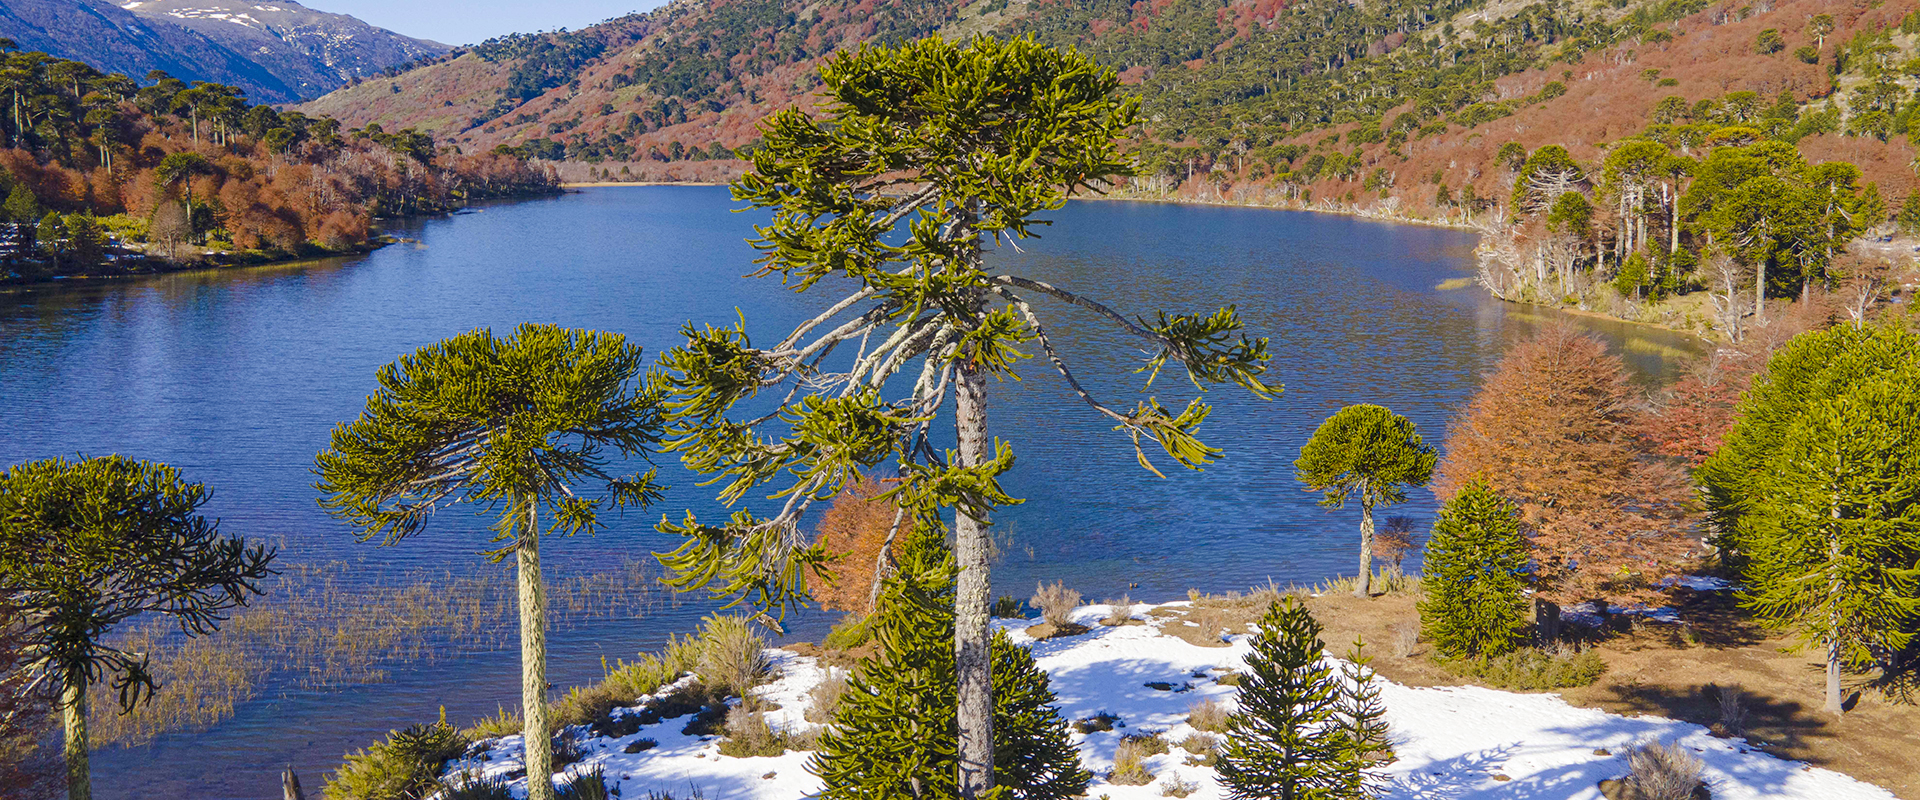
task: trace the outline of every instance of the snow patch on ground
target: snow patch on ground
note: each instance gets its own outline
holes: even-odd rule
[[[1601,799],[1597,782],[1625,774],[1624,752],[1635,743],[1654,739],[1679,742],[1702,758],[1715,800],[1895,800],[1890,792],[1831,771],[1773,757],[1733,740],[1715,739],[1702,726],[1656,717],[1627,717],[1570,706],[1554,694],[1523,694],[1472,687],[1414,688],[1380,680],[1398,760],[1385,769],[1392,782],[1385,796],[1394,800]],[[1106,712],[1122,719],[1113,731],[1074,735],[1086,767],[1100,777],[1113,767],[1112,755],[1122,735],[1150,732],[1176,743],[1195,731],[1184,722],[1190,706],[1209,698],[1231,703],[1238,689],[1216,682],[1228,670],[1240,670],[1250,649],[1248,635],[1232,636],[1228,647],[1201,647],[1160,633],[1159,625],[1179,623],[1178,618],[1118,627],[1099,626],[1111,606],[1086,606],[1074,611],[1073,621],[1093,627],[1087,634],[1037,641],[1024,633],[1033,620],[994,620],[1018,643],[1030,648],[1039,666],[1049,673],[1064,718],[1079,719]],[[718,738],[684,735],[685,718],[666,720],[626,737],[586,739],[589,755],[571,771],[601,770],[620,797],[638,798],[653,790],[685,797],[696,787],[708,799],[797,800],[820,790],[819,780],[805,769],[810,752],[790,752],[778,757],[736,758],[718,754]],[[770,726],[797,732],[819,727],[803,720],[811,689],[825,674],[815,659],[770,649],[781,677],[755,692],[777,709],[767,713]],[[1178,747],[1146,761],[1157,779],[1145,786],[1117,786],[1096,777],[1088,796],[1130,800],[1162,797],[1162,784],[1173,778],[1197,785],[1192,800],[1227,797],[1211,768],[1184,763],[1188,754]],[[523,743],[517,735],[495,740],[486,752],[451,767],[502,777],[520,768]],[[638,739],[655,739],[657,747],[629,755],[623,748]],[[513,781],[515,796],[525,797],[525,780]],[[1151,606],[1135,605],[1136,617]]]

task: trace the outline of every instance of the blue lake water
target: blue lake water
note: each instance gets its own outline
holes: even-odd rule
[[[357,414],[378,367],[415,348],[479,326],[504,331],[526,320],[622,332],[654,354],[675,344],[685,322],[728,324],[743,310],[757,341],[772,342],[830,300],[824,290],[797,296],[771,278],[751,278],[750,214],[738,214],[723,188],[609,187],[388,227],[413,240],[356,258],[50,288],[0,297],[0,465],[62,454],[114,452],[173,463],[214,490],[208,507],[227,533],[279,541],[289,562],[365,559],[364,581],[391,581],[413,568],[484,569],[485,520],[460,513],[441,515],[422,536],[389,550],[361,544],[315,506],[310,465],[332,426]],[[1227,456],[1204,472],[1167,469],[1166,480],[1139,469],[1127,441],[1065,390],[1041,360],[1024,362],[1023,378],[992,387],[989,424],[1020,456],[1004,487],[1027,502],[1001,511],[996,590],[1025,597],[1038,581],[1063,580],[1092,598],[1172,599],[1187,592],[1317,580],[1355,569],[1357,511],[1327,512],[1293,480],[1291,462],[1320,420],[1346,403],[1378,402],[1410,417],[1434,443],[1505,346],[1557,313],[1500,303],[1456,280],[1470,275],[1473,234],[1300,212],[1090,201],[1059,210],[1042,238],[991,254],[997,266],[1084,292],[1129,315],[1236,304],[1252,332],[1272,338],[1278,399],[1261,402],[1230,386],[1208,393],[1216,411],[1201,432]],[[268,692],[214,730],[96,754],[95,787],[99,797],[257,798],[274,794],[282,765],[294,764],[312,792],[341,755],[402,724],[433,719],[442,705],[457,723],[518,703],[517,652],[511,648],[393,670],[392,681],[336,691]],[[627,658],[693,626],[711,603],[691,602],[637,619],[611,619],[562,631],[554,640],[552,681],[561,687],[595,678],[603,658]],[[1140,399],[1139,343],[1089,314],[1042,305],[1054,339],[1088,387],[1116,406]],[[555,570],[581,569],[671,546],[652,526],[661,511],[715,513],[711,497],[667,458],[661,472],[676,485],[652,512],[630,513],[594,538],[551,542],[542,551]],[[1649,382],[1669,375],[1702,346],[1691,339],[1635,326],[1572,317],[1604,338]],[[1193,390],[1180,375],[1163,375],[1152,391],[1165,405],[1181,405]],[[815,612],[794,620],[794,636],[818,637],[832,617]],[[1393,514],[1430,519],[1433,498],[1419,491]]]

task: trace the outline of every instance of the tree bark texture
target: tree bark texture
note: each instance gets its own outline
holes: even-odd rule
[[[1362,502],[1361,538],[1359,564],[1359,573],[1356,583],[1355,596],[1363,599],[1370,597],[1372,570],[1371,564],[1374,533],[1373,504],[1371,500],[1363,497]]]
[[[982,797],[993,787],[993,746],[991,684],[988,631],[990,579],[990,556],[989,521],[955,513],[955,552],[959,570],[955,602],[955,639],[958,692],[958,782],[960,798],[972,800]],[[987,460],[989,444],[986,428],[986,374],[975,365],[961,365],[956,386],[956,424],[960,465],[972,467]]]
[[[1827,659],[1825,675],[1826,681],[1826,695],[1823,710],[1838,716],[1845,714],[1842,695],[1840,647],[1837,642],[1829,642],[1827,648]]]
[[[283,800],[306,800],[304,793],[297,775],[289,763],[282,775],[283,791]]]
[[[69,800],[91,800],[91,792],[87,722],[88,705],[85,680],[68,680],[62,691],[61,710],[64,728],[63,747]]]
[[[528,800],[553,800],[551,743],[548,735],[546,665],[545,596],[539,556],[539,530],[537,522],[537,504],[528,499],[526,526],[520,533],[516,551],[523,687],[523,711],[525,747],[525,763],[528,779]]]

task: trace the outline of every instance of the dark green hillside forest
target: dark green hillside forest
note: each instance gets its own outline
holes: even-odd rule
[[[352,250],[369,245],[375,217],[443,211],[475,199],[554,191],[550,175],[508,154],[464,155],[415,130],[387,132],[376,125],[346,131],[339,121],[250,103],[236,87],[204,82],[186,83],[158,71],[138,80],[36,52],[20,52],[0,39],[0,88],[9,105],[0,122],[0,215],[7,236],[0,246],[0,283],[29,282],[55,276],[106,275],[153,271],[188,262],[248,262]]]

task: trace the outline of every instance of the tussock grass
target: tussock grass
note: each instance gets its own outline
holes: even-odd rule
[[[1108,782],[1118,785],[1147,785],[1153,781],[1154,775],[1145,765],[1145,759],[1168,752],[1167,744],[1155,734],[1137,734],[1123,737],[1116,748],[1114,759],[1114,767],[1107,776]]]
[[[1196,730],[1211,733],[1222,733],[1226,731],[1228,718],[1232,715],[1231,709],[1225,704],[1215,699],[1207,699],[1191,705],[1186,722]]]
[[[1041,611],[1044,621],[1059,629],[1070,624],[1069,616],[1082,600],[1080,592],[1065,586],[1064,582],[1056,582],[1052,585],[1038,584],[1030,602]]]
[[[811,701],[804,713],[806,721],[823,724],[831,722],[839,704],[848,687],[848,674],[846,670],[829,667],[825,672],[821,681],[810,690],[809,696]]]
[[[1386,567],[1375,573],[1370,583],[1370,590],[1377,594],[1397,594],[1418,595],[1422,593],[1422,580],[1420,575],[1408,575],[1393,567]],[[1351,593],[1358,587],[1358,576],[1339,576],[1331,579],[1314,587],[1313,591],[1320,594]]]
[[[143,744],[163,732],[205,730],[232,715],[237,706],[270,690],[321,690],[384,682],[392,665],[432,663],[444,655],[499,651],[516,647],[517,603],[512,573],[502,568],[465,576],[446,571],[409,573],[398,585],[367,585],[357,577],[370,569],[363,561],[289,566],[266,586],[265,596],[227,620],[215,634],[188,638],[161,619],[128,626],[109,640],[120,649],[148,654],[159,688],[151,700],[130,714],[94,714],[89,731],[96,746]],[[558,628],[594,619],[639,617],[657,606],[663,598],[654,572],[646,562],[632,561],[617,568],[557,577],[548,586],[550,624]],[[96,709],[114,708],[118,698],[104,682],[94,687],[89,701]]]
[[[747,697],[752,689],[767,682],[771,677],[771,665],[765,653],[767,644],[744,616],[713,616],[705,619],[699,643],[700,658],[696,670],[705,684],[717,695]]]
[[[1676,742],[1672,743],[1648,742],[1634,746],[1627,754],[1629,773],[1625,780],[1630,796],[1643,800],[1690,800],[1698,788],[1702,786],[1703,762]]]
[[[1108,615],[1101,620],[1100,624],[1111,627],[1124,625],[1132,621],[1132,608],[1133,604],[1129,596],[1123,594],[1119,599],[1113,600],[1108,603],[1112,608]]]

